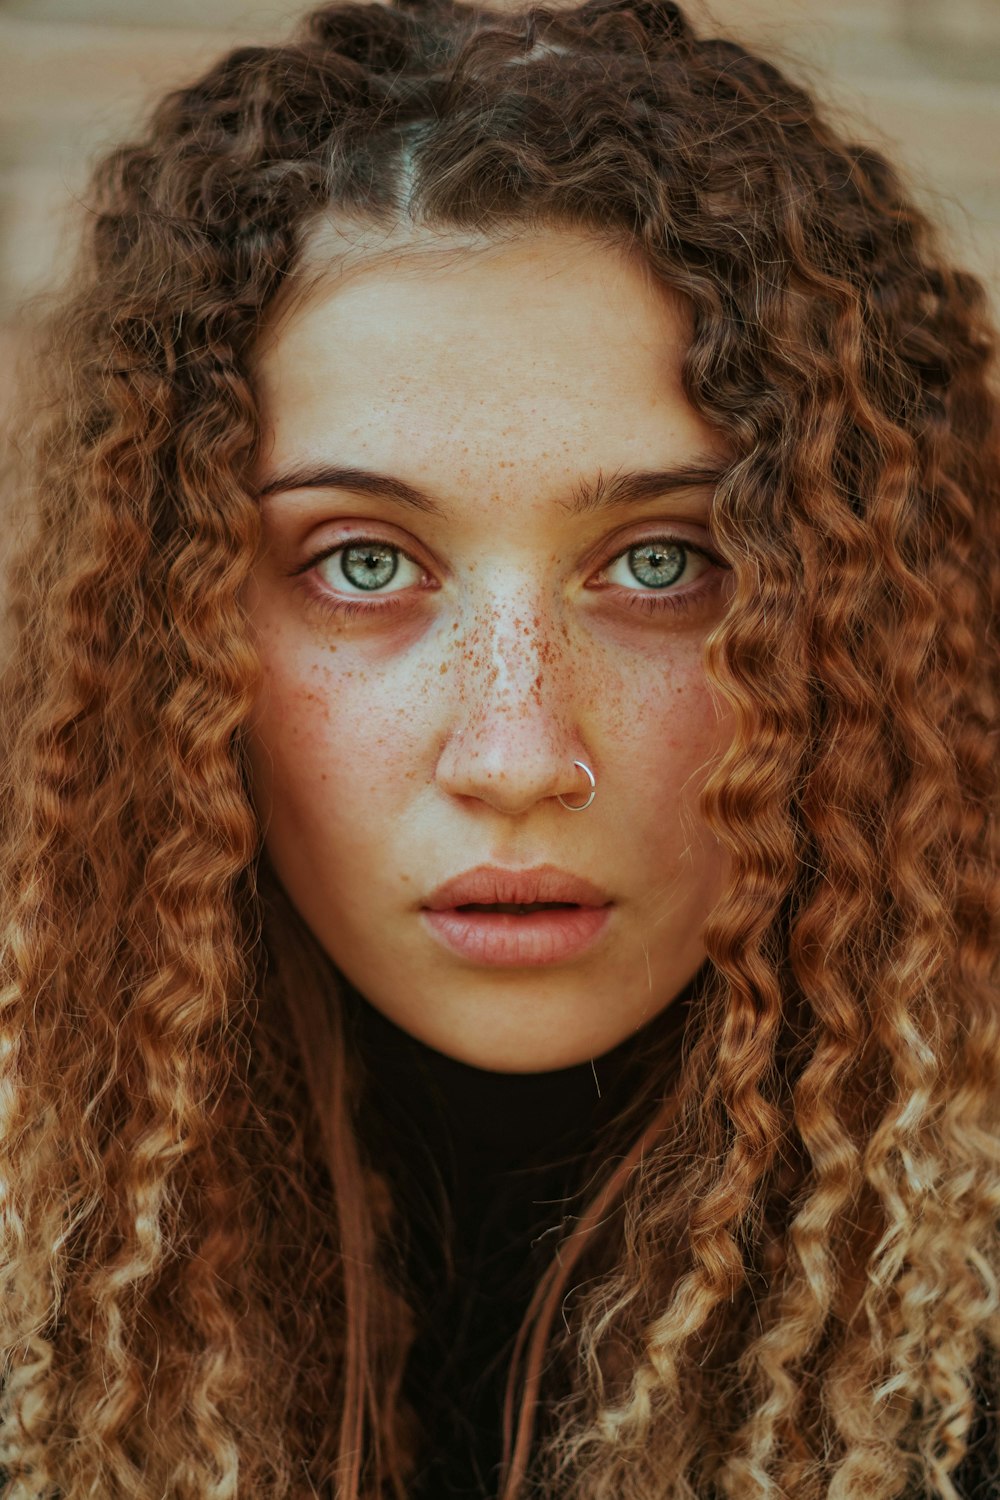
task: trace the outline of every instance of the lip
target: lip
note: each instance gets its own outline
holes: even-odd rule
[[[609,924],[613,902],[598,887],[586,879],[547,865],[521,871],[481,865],[438,886],[424,904],[421,916],[432,937],[454,953],[476,964],[499,967],[536,967],[577,957],[594,946]],[[509,904],[539,902],[574,902],[573,908],[522,914],[460,911],[467,904]]]
[[[423,903],[424,907],[433,911],[445,910],[472,903],[485,904],[527,904],[541,902],[570,902],[582,907],[601,908],[610,904],[611,898],[591,881],[560,869],[553,865],[548,864],[525,869],[514,869],[484,865],[478,866],[446,881],[437,887]]]

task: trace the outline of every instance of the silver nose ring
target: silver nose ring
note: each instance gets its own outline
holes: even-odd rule
[[[582,804],[574,805],[566,803],[562,795],[558,795],[559,802],[568,810],[581,811],[589,807],[593,801],[596,794],[596,780],[590,768],[583,762],[576,760],[573,764],[583,770],[590,782],[590,792],[586,801]]]

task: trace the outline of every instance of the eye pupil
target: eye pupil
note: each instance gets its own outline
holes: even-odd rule
[[[631,548],[628,555],[630,569],[638,581],[648,587],[658,588],[674,582],[684,572],[685,560],[685,548],[675,543],[666,544],[650,541]]]
[[[345,548],[341,558],[341,568],[346,578],[357,587],[369,591],[381,587],[393,578],[398,569],[398,550],[388,545],[365,543]]]

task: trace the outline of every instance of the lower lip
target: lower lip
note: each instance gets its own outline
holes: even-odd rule
[[[582,954],[594,945],[610,921],[611,906],[583,907],[541,911],[521,916],[509,913],[464,912],[454,908],[439,910],[424,909],[422,915],[435,938],[458,955],[480,964],[503,967],[532,967],[555,963]]]

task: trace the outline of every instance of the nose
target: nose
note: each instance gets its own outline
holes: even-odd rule
[[[571,804],[583,804],[590,794],[590,780],[574,761],[595,764],[581,734],[581,670],[564,631],[535,604],[510,596],[494,598],[489,607],[480,611],[470,631],[454,642],[451,721],[436,767],[437,787],[451,796],[475,799],[506,815],[514,817],[561,795]]]

